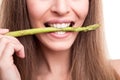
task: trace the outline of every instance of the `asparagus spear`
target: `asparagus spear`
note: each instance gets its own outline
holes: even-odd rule
[[[91,25],[84,27],[73,27],[59,28],[50,27],[46,28],[37,28],[22,30],[9,32],[4,35],[6,35],[10,36],[19,37],[28,35],[32,35],[41,33],[45,33],[54,32],[61,31],[68,32],[66,31],[72,32],[76,32],[85,31],[83,32],[94,30],[96,29],[101,25],[97,24],[93,24],[95,25]]]

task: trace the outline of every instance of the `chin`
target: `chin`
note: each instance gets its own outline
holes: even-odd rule
[[[56,51],[58,52],[61,51],[59,52],[63,51],[67,51],[71,49],[71,45],[67,44],[66,45],[64,44],[60,45],[62,44],[58,45],[54,45],[56,44],[49,46],[46,47],[49,49],[49,50],[55,52],[53,51],[57,52]]]
[[[59,47],[57,48],[53,48],[54,51],[59,51],[57,52],[62,51],[66,51],[70,50],[71,47]]]

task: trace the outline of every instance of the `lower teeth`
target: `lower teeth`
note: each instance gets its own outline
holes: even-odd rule
[[[60,34],[61,35],[67,33],[65,32],[55,32],[56,34]]]

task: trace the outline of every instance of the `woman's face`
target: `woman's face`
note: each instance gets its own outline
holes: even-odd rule
[[[51,27],[62,28],[70,26],[75,27],[82,26],[87,15],[89,6],[89,0],[26,0],[27,2],[27,6],[30,20],[32,27],[37,28],[42,28]],[[50,33],[40,34],[36,35],[37,37],[46,49],[48,49],[56,51],[63,51],[70,50],[70,49],[72,45],[75,40],[78,33],[76,32],[52,32],[54,33]]]

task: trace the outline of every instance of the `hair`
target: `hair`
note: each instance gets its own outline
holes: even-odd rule
[[[71,71],[72,80],[118,80],[120,79],[118,75],[110,65],[109,63],[109,59],[107,59],[106,54],[104,39],[103,24],[102,6],[102,1],[100,0],[89,0],[89,11],[83,26],[85,26],[97,23],[101,25],[102,26],[98,29],[94,31],[84,32],[79,32],[79,33],[72,47],[71,52],[72,57],[71,58],[71,66],[70,73]],[[2,3],[0,19],[1,23],[0,23],[2,28],[7,28],[11,30],[18,30],[31,28],[31,25],[29,20],[27,8],[26,4],[26,0],[3,0]],[[38,68],[37,64],[41,61],[37,58],[40,57],[40,54],[37,54],[39,49],[40,49],[39,45],[37,44],[38,42],[37,38],[33,35],[34,36],[30,36],[22,37],[18,38],[20,42],[24,45],[26,58],[25,59],[21,59],[14,55],[14,61],[20,73],[22,80],[34,80],[37,75],[37,74],[34,73],[36,72]]]

